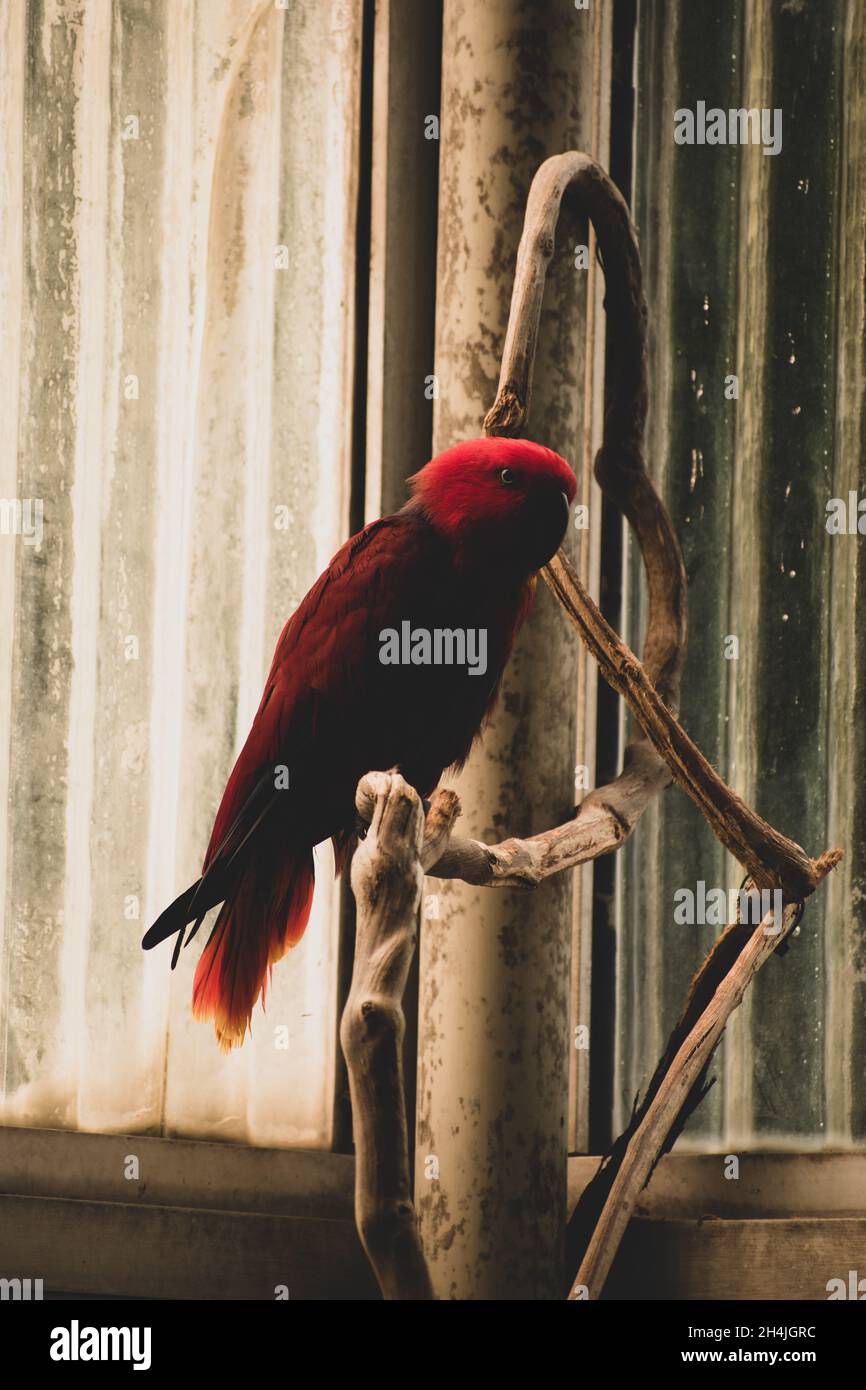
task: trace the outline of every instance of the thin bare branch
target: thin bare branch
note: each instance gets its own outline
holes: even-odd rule
[[[677,1051],[640,1123],[632,1134],[570,1292],[570,1300],[599,1299],[614,1258],[640,1196],[677,1120],[700,1083],[731,1014],[739,1006],[751,981],[769,957],[782,944],[799,917],[799,907],[792,903],[785,906],[781,928],[770,911],[753,931]],[[822,877],[838,862],[838,851],[821,857],[819,872]]]
[[[579,806],[573,820],[527,839],[513,837],[494,845],[452,834],[425,843],[421,859],[426,873],[432,877],[460,879],[472,885],[513,889],[533,889],[549,876],[618,849],[631,834],[645,806],[670,780],[667,769],[645,740],[636,740],[626,751],[623,771],[613,783],[590,793]],[[370,821],[375,800],[362,783],[356,804],[362,821]],[[441,796],[456,799],[454,792],[440,789],[433,796],[431,815]],[[459,803],[450,823],[459,815]]]
[[[550,584],[590,651],[595,655],[609,684],[624,698],[680,787],[692,798],[724,846],[736,857],[760,888],[782,888],[789,900],[798,901],[813,893],[819,881],[817,864],[800,846],[774,829],[756,813],[722,780],[673,715],[647,677],[639,660],[614,632],[582,585],[566,557],[559,553],[550,564]]]

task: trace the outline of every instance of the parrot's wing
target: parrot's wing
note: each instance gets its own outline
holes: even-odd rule
[[[405,610],[407,592],[417,589],[420,572],[427,584],[436,580],[428,526],[405,512],[373,522],[341,548],[282,630],[257,715],[227,784],[217,815],[204,863],[202,885],[217,883],[281,796],[310,794],[322,759],[332,747],[341,746],[368,679],[368,664],[375,657],[381,629],[397,621],[396,614]],[[277,773],[284,768],[288,775],[282,782]]]

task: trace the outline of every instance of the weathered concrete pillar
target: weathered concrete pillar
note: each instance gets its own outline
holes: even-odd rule
[[[561,1295],[561,1240],[565,1217],[570,971],[574,884],[566,874],[529,896],[427,881],[422,936],[416,1187],[422,1234],[438,1298],[553,1298]],[[582,12],[571,6],[496,0],[484,5],[446,0],[444,12],[437,287],[435,449],[477,434],[495,392],[526,195],[534,171],[547,156],[573,146],[595,152],[601,117],[593,74],[605,70],[608,40],[601,5]],[[456,785],[464,803],[463,832],[490,839],[539,831],[567,818],[574,803],[578,660],[576,640],[540,583],[536,609],[516,648],[495,719]],[[535,382],[530,434],[566,455],[579,477],[579,501],[587,496],[594,353],[587,355],[587,302],[594,300],[587,270],[576,268],[574,244],[587,241],[586,229],[563,223],[551,267]],[[568,548],[576,555],[584,532],[571,535]]]

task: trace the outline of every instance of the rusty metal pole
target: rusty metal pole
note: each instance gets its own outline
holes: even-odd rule
[[[574,914],[572,878],[563,874],[528,896],[428,880],[422,935],[416,1193],[423,1241],[437,1297],[465,1299],[555,1298],[561,1296],[566,1187],[570,967]],[[609,40],[609,6],[594,4],[587,10],[514,0],[493,0],[485,5],[449,0],[444,5],[437,286],[435,450],[477,434],[495,395],[516,254],[530,180],[544,158],[565,149],[582,148],[605,160],[604,92]],[[493,724],[455,785],[463,801],[462,830],[484,839],[539,831],[567,817],[573,805],[578,683],[578,645],[541,585],[534,614],[517,645]],[[548,278],[529,433],[567,456],[579,477],[579,498],[588,491],[597,346],[587,346],[588,311],[595,301],[590,272],[576,265],[575,245],[588,240],[586,229],[564,220]],[[567,547],[584,570],[588,532],[573,533]]]

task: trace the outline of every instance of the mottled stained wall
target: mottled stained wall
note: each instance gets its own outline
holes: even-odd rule
[[[304,943],[275,976],[266,1019],[257,1010],[252,1042],[228,1059],[218,1053],[209,1027],[192,1023],[188,1007],[196,947],[170,977],[167,950],[144,958],[138,944],[146,923],[197,871],[222,786],[252,716],[279,629],[348,529],[361,4],[343,0],[279,9],[269,0],[116,0],[114,4],[13,0],[0,12],[2,220],[0,251],[3,436],[0,442],[0,496],[44,499],[44,539],[39,549],[0,535],[0,793],[7,791],[0,874],[5,885],[0,983],[0,1117],[12,1123],[168,1132],[315,1146],[329,1141],[335,1037],[336,898],[325,853],[314,915]],[[277,1024],[289,1027],[289,1050],[273,1045]]]
[[[564,1224],[569,1060],[569,989],[574,905],[572,876],[560,876],[529,896],[430,880],[426,891],[439,897],[439,918],[423,921],[415,1191],[437,1296],[467,1298],[555,1297],[559,1294],[561,1241]],[[592,150],[599,140],[594,77],[607,30],[601,13],[506,0],[480,7],[461,0],[445,0],[443,37],[436,349],[440,395],[433,415],[436,448],[477,433],[494,398],[527,190],[536,168],[548,155],[573,147]],[[462,797],[465,832],[491,841],[545,829],[568,818],[573,806],[579,647],[541,583],[535,611],[516,646],[496,716],[456,785]],[[530,433],[572,460],[586,498],[593,395],[592,354],[587,351],[587,308],[594,303],[587,272],[574,269],[574,244],[587,238],[573,223],[562,223],[542,318]],[[586,532],[571,535],[568,548],[588,567]]]

